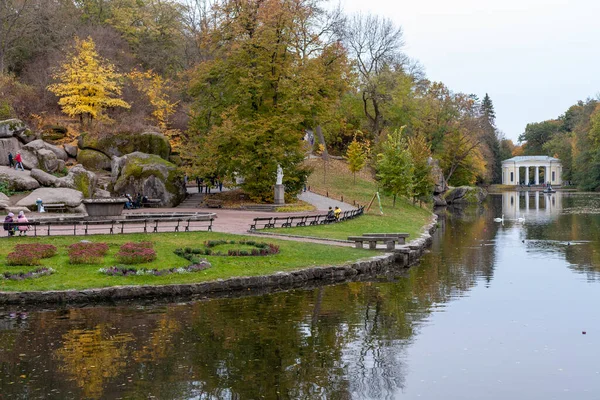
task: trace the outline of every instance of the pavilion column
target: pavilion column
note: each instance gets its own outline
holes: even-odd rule
[[[525,184],[528,185],[530,181],[529,180],[529,166],[527,166],[525,170]]]
[[[544,181],[545,181],[544,183],[550,182],[549,169],[549,167],[547,166],[543,167],[545,168],[545,172]]]
[[[521,168],[517,167],[516,166],[515,171],[516,185],[519,185],[520,183],[520,169]]]
[[[535,169],[535,184],[538,185],[539,185],[539,166],[536,166]]]

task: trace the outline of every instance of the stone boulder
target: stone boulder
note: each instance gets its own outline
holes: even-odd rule
[[[24,148],[23,147],[20,151],[23,160],[23,164],[26,169],[35,169],[40,168],[39,160],[36,151]]]
[[[0,138],[9,138],[15,136],[19,132],[27,130],[26,126],[21,120],[17,119],[7,119],[9,120],[0,121]]]
[[[37,140],[41,139],[41,134],[32,131],[28,129],[24,129],[26,130],[17,131],[14,136],[16,138],[22,143],[27,144],[35,140]]]
[[[110,170],[111,166],[111,159],[102,152],[90,149],[79,150],[77,157],[77,161],[87,168],[94,170]]]
[[[31,210],[37,210],[36,200],[39,198],[42,199],[43,203],[49,204],[54,203],[60,203],[64,204],[73,211],[73,210],[81,205],[83,200],[83,194],[77,190],[66,188],[40,188],[35,190],[27,196],[19,201],[16,205],[21,207],[25,207]]]
[[[149,198],[161,199],[161,205],[173,207],[180,203],[185,197],[185,191],[182,176],[175,165],[167,161],[156,155],[135,152],[127,155],[120,158],[114,157],[112,161],[113,168],[112,172],[114,193],[141,193]]]
[[[56,154],[49,150],[44,149],[37,150],[38,161],[41,169],[48,172],[56,172],[59,167],[58,159],[56,156]]]
[[[39,188],[40,186],[39,182],[36,179],[32,178],[30,172],[26,171],[16,170],[12,168],[4,166],[0,166],[0,180],[4,181],[7,185],[10,190],[19,191],[27,191]]]
[[[446,201],[441,194],[438,194],[433,196],[433,205],[436,207],[440,207],[447,206],[447,202]]]
[[[110,192],[106,190],[102,189],[96,189],[94,193],[93,198],[111,198],[112,196]]]
[[[38,151],[43,149],[48,150],[54,153],[58,159],[65,161],[68,159],[68,155],[64,149],[58,146],[53,145],[42,140],[38,139],[31,142],[22,147],[26,149],[33,151]]]
[[[483,189],[479,187],[461,186],[462,187],[450,188],[444,195],[444,200],[449,204],[478,204],[484,201],[487,196],[487,192]]]
[[[69,144],[65,144],[63,147],[65,151],[69,157],[76,158],[77,156],[78,151],[78,147],[74,145]]]
[[[31,177],[37,180],[42,186],[47,187],[59,187],[59,178],[40,169],[31,169]]]
[[[8,196],[7,196],[3,193],[0,192],[0,209],[6,210],[7,209],[11,206],[10,200]]]
[[[148,154],[154,154],[159,156],[168,161],[170,155],[171,149],[169,141],[162,133],[154,131],[146,131],[141,133],[137,132],[122,132],[111,134],[100,135],[88,133],[84,133],[79,138],[78,143],[79,149],[89,149],[98,151],[110,157],[114,156],[119,157],[137,151]]]
[[[92,198],[97,189],[98,183],[98,177],[92,172],[87,170],[81,165],[76,165],[70,169],[67,176],[57,179],[57,186],[60,187],[74,189],[82,193],[85,198]]]
[[[21,143],[16,138],[12,137],[10,138],[6,138],[0,139],[0,165],[9,165],[8,158],[8,153],[12,153],[13,157],[15,156],[17,151],[19,151],[21,147]]]
[[[434,159],[429,157],[428,163],[431,167],[431,175],[433,179],[434,185],[434,190],[433,188],[434,196],[445,192],[448,188],[445,181],[442,169],[439,165],[439,160]]]
[[[42,136],[43,141],[51,141],[49,142],[60,140],[66,137],[68,130],[65,126],[59,125],[47,125],[43,127]]]

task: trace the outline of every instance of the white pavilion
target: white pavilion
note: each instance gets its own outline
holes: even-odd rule
[[[518,156],[502,161],[502,184],[507,185],[514,185],[525,184],[538,185],[546,183],[553,185],[562,185],[562,165],[559,159],[547,156]]]

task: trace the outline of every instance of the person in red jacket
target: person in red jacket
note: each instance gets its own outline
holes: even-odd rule
[[[22,161],[22,157],[20,153],[21,152],[17,152],[15,158],[15,168],[16,170],[20,167],[24,172],[24,169]]]

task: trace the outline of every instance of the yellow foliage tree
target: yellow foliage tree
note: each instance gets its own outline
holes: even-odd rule
[[[363,168],[366,163],[367,158],[367,154],[364,145],[357,141],[356,133],[353,140],[350,144],[347,149],[346,158],[348,162],[348,166],[349,170],[353,173],[354,185],[356,182],[356,172],[358,172]]]
[[[168,136],[173,148],[177,148],[180,144],[181,136],[181,132],[176,129],[169,129],[169,119],[175,112],[178,101],[172,102],[169,95],[169,88],[170,82],[151,70],[142,72],[135,69],[128,75],[138,90],[146,95],[153,108],[152,114],[162,132]]]
[[[130,108],[129,104],[118,97],[121,93],[120,74],[115,71],[115,66],[99,56],[95,48],[95,44],[90,36],[85,41],[77,38],[74,50],[60,69],[53,77],[60,82],[48,86],[47,89],[60,98],[58,103],[64,113],[72,117],[79,116],[82,126],[86,120],[90,124],[95,119],[109,119],[101,114],[105,108],[117,107]]]

